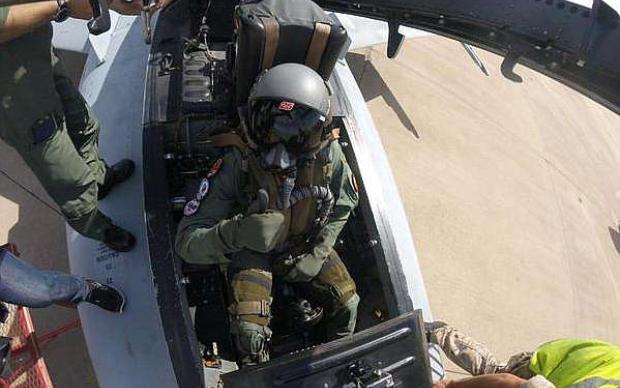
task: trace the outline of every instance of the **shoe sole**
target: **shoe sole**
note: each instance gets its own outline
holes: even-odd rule
[[[124,293],[120,290],[117,289],[118,293],[120,294],[122,298],[122,302],[120,307],[118,311],[115,313],[121,314],[123,313],[126,305],[126,297]]]
[[[122,298],[122,302],[118,310],[113,310],[115,311],[107,310],[113,313],[122,314],[124,311],[126,304],[126,298],[125,293],[116,287],[114,286],[108,285],[108,287],[110,287],[114,289]]]

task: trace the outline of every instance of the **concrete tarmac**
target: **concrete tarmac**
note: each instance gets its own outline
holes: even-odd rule
[[[491,74],[488,78],[476,67],[459,43],[435,36],[407,40],[395,61],[386,58],[384,45],[349,54],[348,59],[377,126],[407,212],[435,319],[447,321],[488,345],[501,359],[520,351],[530,351],[543,342],[562,337],[592,337],[620,343],[620,169],[620,117],[560,83],[519,65],[516,71],[525,79],[520,85],[504,79],[499,72],[501,57],[477,50]]]
[[[9,241],[18,245],[22,259],[41,269],[70,272],[66,241],[65,223],[52,199],[48,196],[34,175],[16,152],[0,140],[0,226],[0,244]],[[77,329],[58,337],[42,350],[54,386],[61,388],[97,388],[97,383],[81,329]],[[42,309],[30,309],[36,331],[39,336],[79,318],[76,310],[55,306]],[[77,86],[81,76],[85,58],[82,54],[61,50],[56,51],[62,60],[66,71]]]
[[[0,236],[0,244],[9,241],[18,245],[22,259],[41,269],[65,271],[69,271],[64,220],[57,212],[57,208],[42,188],[36,178],[16,152],[4,143],[0,141],[0,153],[2,157],[0,164]],[[42,350],[54,385],[60,388],[83,388],[98,387],[81,330],[77,329],[60,336]],[[62,325],[79,318],[76,310],[63,307],[53,306],[43,309],[30,309],[36,331],[39,336],[57,328]]]
[[[620,236],[620,117],[553,80],[521,67],[516,71],[524,77],[523,84],[514,84],[499,75],[500,57],[479,51],[492,76],[486,77],[477,69],[459,43],[431,36],[406,41],[397,60],[386,59],[384,46],[360,50],[347,58],[365,96],[389,158],[410,222],[435,318],[447,321],[485,342],[501,359],[521,350],[531,350],[546,340],[570,336],[595,337],[620,343]],[[9,240],[19,244],[24,258],[43,268],[67,270],[65,233],[62,220],[55,212],[0,174],[0,243]],[[81,333],[76,331],[51,344],[43,353],[57,387],[97,387]],[[0,142],[1,168],[47,203],[52,204],[26,166],[12,150]],[[78,315],[72,310],[54,307],[33,312],[37,329],[42,333]]]

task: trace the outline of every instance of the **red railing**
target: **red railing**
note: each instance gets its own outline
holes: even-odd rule
[[[11,311],[6,322],[0,325],[0,335],[11,337],[11,349],[7,365],[0,379],[0,388],[54,388],[41,352],[42,348],[59,336],[80,327],[80,320],[75,320],[39,337],[36,333],[28,308],[7,305]]]

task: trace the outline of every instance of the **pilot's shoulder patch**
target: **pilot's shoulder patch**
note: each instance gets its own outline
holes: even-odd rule
[[[210,168],[207,175],[207,178],[211,178],[215,176],[220,171],[223,164],[223,158],[218,158],[213,164]]]
[[[208,178],[203,178],[200,183],[198,190],[193,199],[189,201],[185,204],[183,212],[185,216],[190,216],[196,213],[198,210],[202,201],[207,195],[209,191],[210,187],[210,183]]]
[[[190,216],[196,213],[198,210],[200,206],[200,202],[196,199],[192,199],[185,204],[183,212],[185,216]]]

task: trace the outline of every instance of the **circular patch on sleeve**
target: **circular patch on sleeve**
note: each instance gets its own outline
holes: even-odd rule
[[[200,203],[197,199],[193,199],[185,204],[184,208],[184,212],[183,210],[185,216],[190,216],[196,213],[200,207]]]
[[[205,198],[208,193],[210,186],[209,180],[207,178],[203,178],[201,182],[199,187],[198,192],[196,195],[196,200],[200,201]]]

